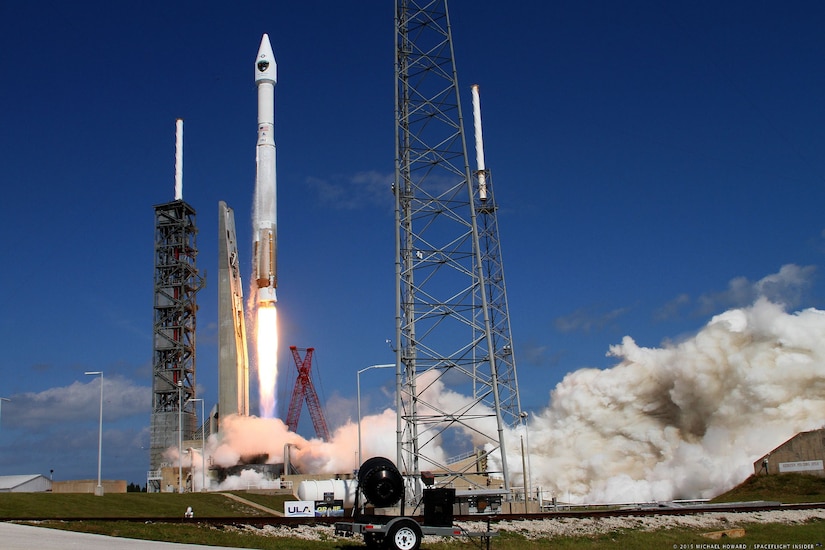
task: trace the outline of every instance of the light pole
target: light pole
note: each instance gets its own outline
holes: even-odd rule
[[[204,399],[200,398],[189,400],[195,402],[199,401],[201,404],[201,424],[202,445],[201,449],[202,459],[202,491],[206,491],[205,480],[205,427],[204,404]]]
[[[357,427],[358,447],[358,460],[356,465],[356,469],[360,469],[360,464],[362,460],[361,416],[360,384],[360,374],[371,369],[388,368],[394,368],[397,366],[394,364],[382,364],[372,365],[357,371],[357,401],[358,423]]]
[[[178,493],[183,494],[182,467],[182,460],[183,456],[182,443],[182,412],[183,408],[182,397],[182,380],[177,380],[178,395],[179,419],[178,426],[178,440],[179,462],[179,482]]]
[[[94,494],[97,496],[103,496],[104,492],[101,480],[102,447],[102,430],[103,408],[103,371],[90,371],[83,374],[93,376],[100,375],[100,401],[99,424],[99,434],[98,457],[98,470],[97,485]]]
[[[8,398],[4,398],[0,397],[0,421],[2,417],[2,402],[5,401],[9,402],[11,400]],[[1,424],[0,426],[1,428]]]
[[[527,451],[527,465],[525,469],[525,476],[526,484],[525,490],[527,491],[527,495],[530,495],[532,491],[531,480],[531,466],[530,455],[529,434],[527,426],[528,412],[522,411],[518,414],[522,421],[524,429],[524,434]]]

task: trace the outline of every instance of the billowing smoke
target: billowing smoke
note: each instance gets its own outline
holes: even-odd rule
[[[520,447],[525,438],[533,490],[541,488],[543,497],[575,502],[638,502],[711,497],[739,483],[752,473],[752,462],[799,432],[821,427],[825,421],[825,312],[813,309],[787,314],[782,307],[761,297],[750,307],[733,309],[715,317],[691,339],[657,348],[641,348],[628,336],[608,353],[620,361],[606,370],[584,369],[568,374],[551,393],[550,405],[531,419],[526,434],[522,427],[508,432],[505,437],[512,486],[524,483]],[[351,419],[336,430],[330,442],[308,440],[288,431],[281,420],[246,417],[225,418],[221,438],[211,437],[206,448],[210,462],[223,466],[234,466],[245,456],[267,453],[269,463],[283,462],[284,444],[290,444],[290,459],[301,471],[332,474],[350,472],[357,466],[357,426]],[[389,409],[362,419],[363,458],[379,455],[395,458],[396,413]],[[452,403],[463,397],[440,385],[431,384],[427,401],[436,404],[440,398]],[[254,472],[245,472],[246,480],[229,478],[223,488],[254,486]],[[435,446],[429,452],[440,461],[447,453]],[[201,457],[194,455],[196,487]]]
[[[541,486],[561,500],[600,502],[633,502],[714,496],[742,481],[753,472],[751,463],[800,431],[820,428],[825,420],[825,312],[811,309],[788,315],[782,307],[761,298],[752,307],[730,310],[715,317],[690,340],[656,349],[641,348],[628,336],[608,353],[621,361],[607,370],[584,369],[571,373],[553,390],[549,407],[535,417],[528,428],[533,486]],[[508,443],[510,449],[518,448],[518,437]],[[509,460],[519,469],[521,462]]]
[[[229,468],[245,462],[253,457],[265,456],[265,462],[269,464],[283,463],[287,444],[290,463],[301,472],[336,474],[352,472],[356,467],[358,445],[357,424],[350,420],[333,432],[330,442],[317,439],[308,440],[290,431],[281,419],[236,416],[232,415],[222,420],[220,435],[211,435],[206,444],[206,469],[215,466]],[[394,457],[396,452],[395,435],[396,416],[393,410],[387,409],[382,414],[366,416],[362,420],[362,448],[365,459],[371,456],[385,456]],[[273,484],[265,474],[257,472],[251,468],[242,471],[240,475],[228,477],[219,487],[209,487],[220,490],[244,489],[251,486],[265,488]],[[183,458],[183,466],[193,466],[192,478],[196,491],[201,488],[201,467],[204,463],[198,450],[194,450],[192,455],[186,454]],[[170,449],[166,457],[177,465],[178,454],[176,449]]]

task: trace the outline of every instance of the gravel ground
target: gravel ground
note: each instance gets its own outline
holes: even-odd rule
[[[751,523],[802,523],[812,519],[825,520],[825,510],[821,509],[810,510],[766,511],[733,513],[723,512],[712,512],[695,515],[673,515],[626,517],[580,518],[562,518],[535,520],[500,521],[490,525],[493,530],[517,532],[530,539],[550,538],[561,536],[582,536],[600,534],[622,529],[639,529],[649,531],[679,527],[705,530],[710,531],[728,529]],[[262,529],[250,527],[238,528],[273,537],[293,537],[314,540],[337,540],[342,538],[334,535],[332,526],[326,525],[311,526],[302,525],[297,527],[275,526],[266,526]],[[486,531],[486,522],[478,522],[455,522],[467,531]],[[424,536],[424,542],[434,542],[442,537]]]
[[[825,509],[749,512],[736,513],[715,512],[693,515],[674,515],[594,518],[564,518],[541,520],[504,521],[497,524],[499,530],[518,532],[528,538],[550,538],[558,536],[576,536],[600,534],[622,529],[638,529],[648,531],[680,527],[712,531],[733,528],[749,523],[802,523],[814,518],[825,519]],[[462,525],[466,530],[483,530],[486,524],[479,522]]]

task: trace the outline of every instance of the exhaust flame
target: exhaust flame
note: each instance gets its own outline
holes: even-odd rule
[[[277,309],[274,305],[258,307],[256,328],[257,356],[259,391],[259,413],[262,418],[275,418],[276,399],[275,395],[277,376],[278,336],[277,317]]]

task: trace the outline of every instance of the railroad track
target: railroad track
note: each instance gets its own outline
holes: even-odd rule
[[[455,522],[476,521],[488,521],[492,524],[501,521],[536,520],[551,520],[557,518],[579,518],[632,517],[666,515],[694,515],[714,512],[737,513],[765,511],[825,509],[825,502],[816,503],[784,504],[773,502],[745,502],[726,504],[711,504],[669,507],[643,506],[636,508],[626,507],[622,509],[600,510],[562,510],[540,513],[525,513],[490,515],[466,515],[454,516]],[[262,527],[267,525],[282,526],[317,525],[331,525],[345,519],[340,517],[295,518],[274,516],[220,517],[197,517],[193,518],[175,517],[109,517],[32,517],[6,518],[1,521],[10,522],[29,522],[50,521],[73,522],[90,521],[103,522],[181,523],[219,525],[246,525]],[[411,516],[421,521],[422,516]]]

